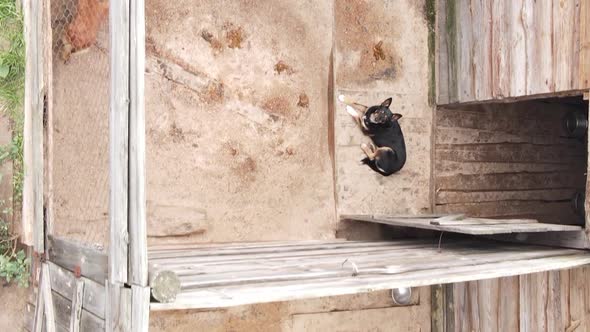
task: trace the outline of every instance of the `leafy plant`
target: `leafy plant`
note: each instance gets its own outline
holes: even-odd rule
[[[12,256],[0,255],[0,277],[5,278],[7,282],[12,282],[10,281],[15,280],[20,287],[28,287],[29,281],[28,268],[29,270],[30,261],[23,250],[21,250]]]
[[[24,23],[22,11],[15,0],[0,0],[0,112],[9,117],[13,136],[11,142],[4,146],[0,146],[0,165],[7,161],[12,161],[13,169],[12,185],[13,189],[13,196],[8,206],[2,202],[4,216],[12,216],[12,206],[20,206],[22,199],[23,182],[24,178],[23,155],[23,131],[24,117],[23,110],[25,71],[25,54]],[[30,262],[23,250],[17,250],[18,237],[11,232],[12,227],[8,221],[0,219],[0,278],[4,278],[7,282],[16,281],[18,285],[24,287],[28,286]]]

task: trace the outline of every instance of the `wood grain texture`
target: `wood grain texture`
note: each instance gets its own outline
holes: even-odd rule
[[[55,326],[58,318],[56,314],[60,308],[59,302],[58,304],[56,298],[54,302],[54,296],[52,292],[51,287],[50,272],[49,267],[45,262],[41,266],[41,278],[39,287],[41,287],[39,291],[41,295],[42,301],[44,308],[43,310],[45,318],[45,327],[47,332],[55,332],[56,328]]]
[[[75,288],[71,298],[72,298],[71,303],[72,301],[71,307],[70,322],[69,327],[71,332],[79,332],[81,327],[81,321],[82,311],[84,292],[84,281],[78,278],[75,283]]]
[[[179,274],[183,290],[172,303],[151,303],[152,310],[211,308],[257,303],[349,294],[370,290],[387,289],[398,287],[412,287],[469,280],[475,280],[537,272],[570,267],[590,261],[586,252],[573,250],[558,250],[546,247],[518,246],[482,241],[475,243],[454,242],[443,245],[442,251],[438,250],[436,244],[430,241],[423,241],[407,241],[392,241],[389,247],[377,247],[370,251],[361,252],[358,243],[351,243],[348,250],[345,243],[339,243],[340,249],[333,248],[308,250],[295,246],[291,252],[261,254],[256,252],[222,255],[210,251],[209,256],[193,251],[197,257],[180,257],[182,265],[166,263],[175,258],[161,258],[157,262]]]
[[[110,11],[110,68],[111,75],[110,88],[110,114],[109,123],[110,137],[109,141],[110,147],[110,189],[109,220],[110,230],[109,253],[109,279],[113,282],[126,283],[128,279],[128,245],[129,241],[128,228],[128,184],[129,166],[128,162],[129,124],[129,104],[130,100],[129,71],[130,66],[129,35],[130,31],[129,22],[129,0],[113,2],[109,7]]]
[[[452,293],[454,304],[448,315],[457,322],[456,326],[447,331],[586,331],[589,325],[588,306],[588,297],[590,293],[590,281],[582,276],[589,271],[587,267],[579,267],[573,269],[557,271],[551,271],[505,278],[454,284],[448,292]],[[475,311],[475,315],[469,314]]]
[[[455,0],[439,5],[439,10],[445,9],[444,21],[439,27],[438,40],[439,50],[444,49],[444,55],[439,55],[438,76],[446,79],[449,88],[438,88],[439,93],[445,93],[437,99],[440,104],[503,99],[509,97],[524,97],[554,92],[579,91],[588,87],[588,78],[581,78],[589,72],[587,45],[590,33],[585,22],[590,15],[585,2],[577,0],[549,1],[521,0],[495,0],[487,1]]]
[[[132,285],[131,288],[131,302],[132,306],[131,313],[131,331],[143,332],[147,332],[149,328],[149,315],[150,293],[150,287],[143,287]]]
[[[100,318],[104,319],[105,315],[105,290],[104,285],[84,277],[77,279],[73,273],[53,263],[49,262],[50,272],[51,272],[52,290],[69,299],[72,299],[71,295],[75,292],[79,281],[83,281],[85,285],[81,305],[81,307]]]
[[[80,245],[57,237],[48,236],[48,246],[49,260],[57,265],[70,271],[74,271],[80,267],[82,275],[99,283],[103,283],[107,275],[107,255],[97,250]]]
[[[579,74],[578,83],[581,89],[586,89],[590,88],[590,4],[586,1],[580,1],[579,27]],[[574,22],[574,27],[579,25]]]
[[[129,217],[128,221],[129,233],[129,282],[134,285],[147,286],[147,230],[146,207],[146,167],[145,108],[145,23],[145,2],[141,0],[130,0],[130,85],[129,126]]]
[[[44,83],[44,62],[43,57],[45,53],[43,33],[44,28],[43,21],[43,2],[38,1],[24,3],[25,33],[26,48],[25,53],[26,69],[25,89],[24,132],[23,136],[24,142],[24,174],[22,211],[23,215],[23,241],[34,246],[35,252],[44,253],[44,239],[45,233],[43,215],[43,178],[44,174],[43,165],[43,119],[45,88]]]
[[[584,143],[564,137],[561,118],[575,107],[556,103],[520,102],[511,104],[481,105],[452,109],[439,108],[437,112],[435,139],[435,213],[464,213],[470,216],[511,218],[532,216],[542,222],[569,224],[582,224],[580,219],[568,205],[575,192],[581,190],[586,177],[586,158]]]

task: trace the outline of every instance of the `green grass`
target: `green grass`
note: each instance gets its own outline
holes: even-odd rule
[[[12,208],[21,206],[24,175],[23,156],[23,129],[24,119],[23,110],[25,71],[25,48],[23,15],[15,0],[0,0],[0,112],[9,117],[13,137],[10,143],[4,146],[0,146],[0,164],[12,160],[13,168],[12,184],[13,188],[13,196],[8,205],[2,201],[0,205],[5,215],[12,215]],[[0,277],[9,282],[15,279],[20,286],[28,286],[28,276],[29,262],[23,250],[17,250],[18,238],[11,232],[10,221],[0,219]],[[0,174],[0,181],[4,178]]]

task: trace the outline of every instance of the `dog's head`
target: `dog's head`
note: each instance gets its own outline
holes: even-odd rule
[[[402,114],[392,113],[389,107],[392,102],[392,98],[388,98],[379,105],[370,107],[367,112],[369,115],[368,119],[369,123],[381,125],[379,124],[387,124],[396,121],[402,117]]]

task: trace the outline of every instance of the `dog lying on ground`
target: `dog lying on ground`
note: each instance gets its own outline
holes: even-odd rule
[[[391,112],[389,108],[393,98],[389,98],[379,105],[369,107],[356,103],[341,95],[338,99],[347,105],[346,107],[347,111],[353,118],[365,135],[369,136],[373,142],[367,144],[365,143],[361,144],[361,148],[366,155],[366,158],[362,159],[361,163],[368,165],[371,169],[380,174],[386,176],[392,175],[402,169],[406,161],[406,150],[405,143],[402,131],[398,121],[403,115]]]

